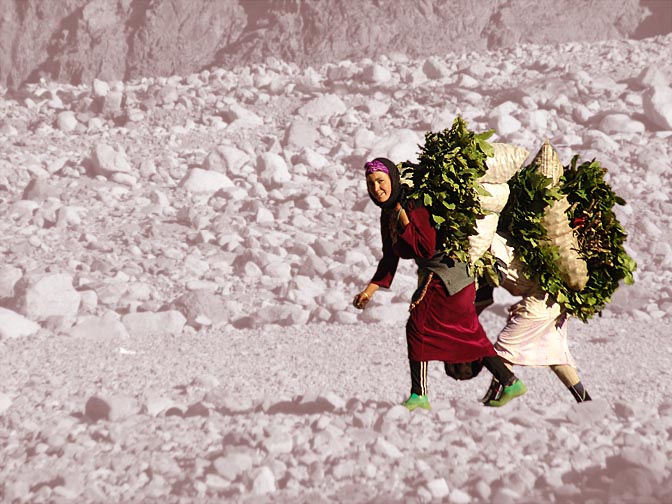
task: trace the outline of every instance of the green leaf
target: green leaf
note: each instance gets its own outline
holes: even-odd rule
[[[425,132],[425,143],[418,156],[418,162],[414,168],[412,177],[413,185],[413,194],[410,198],[422,201],[432,216],[438,228],[439,242],[444,252],[454,259],[469,261],[468,252],[470,247],[469,238],[475,231],[476,220],[484,214],[477,196],[484,190],[476,180],[486,173],[485,161],[490,153],[495,152],[486,140],[495,132],[491,130],[477,134],[469,130],[466,123],[459,115],[453,122],[452,127],[439,132]]]
[[[499,230],[508,234],[524,266],[524,277],[533,278],[538,271],[539,286],[560,304],[566,312],[585,322],[596,313],[600,313],[622,279],[626,285],[634,282],[635,261],[628,255],[623,247],[627,235],[613,213],[613,205],[624,203],[604,180],[605,171],[596,160],[578,165],[579,155],[574,155],[569,166],[564,168],[564,174],[558,186],[550,188],[550,180],[542,176],[535,165],[526,166],[513,176],[509,182],[510,194],[508,203],[500,215]],[[565,285],[557,265],[558,251],[545,242],[546,231],[541,224],[546,205],[566,195],[570,206],[567,215],[579,243],[580,254],[587,262],[589,277],[586,287],[580,292],[573,291]]]

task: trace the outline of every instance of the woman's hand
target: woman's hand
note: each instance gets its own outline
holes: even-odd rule
[[[365,291],[363,291],[355,296],[353,302],[353,306],[358,309],[364,309],[366,305],[367,305],[371,298],[371,296]]]
[[[369,284],[365,290],[355,296],[353,300],[353,306],[358,309],[364,309],[368,303],[371,299],[373,295],[378,288],[378,285],[374,284]]]

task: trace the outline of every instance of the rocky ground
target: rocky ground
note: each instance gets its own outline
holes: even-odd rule
[[[672,409],[665,392],[670,360],[667,341],[672,310],[669,170],[672,129],[672,40],[669,35],[638,41],[537,45],[418,59],[396,56],[302,68],[279,59],[230,70],[74,86],[44,80],[0,101],[0,254],[0,495],[6,502],[132,502],[136,501],[331,502],[664,502],[672,487],[669,445]],[[629,202],[618,212],[638,267],[635,286],[620,288],[602,318],[572,327],[572,349],[595,401],[577,406],[545,370],[521,370],[531,392],[502,410],[483,409],[477,399],[487,386],[487,372],[468,383],[447,383],[437,367],[430,372],[433,411],[410,414],[398,404],[408,390],[403,325],[415,279],[412,265],[403,263],[391,291],[377,293],[371,307],[359,313],[349,303],[373,272],[380,250],[376,210],[366,196],[360,167],[372,155],[413,160],[425,131],[448,127],[457,113],[475,130],[496,129],[498,139],[536,151],[548,137],[567,164],[574,153],[603,162],[615,191]],[[494,340],[510,299],[503,296],[482,320]]]

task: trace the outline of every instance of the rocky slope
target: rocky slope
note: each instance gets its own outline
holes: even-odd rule
[[[541,502],[666,503],[672,490],[669,326],[672,315],[672,204],[669,193],[672,126],[672,35],[647,39],[541,45],[412,59],[397,55],[304,68],[281,60],[191,73],[72,85],[45,80],[0,98],[0,430],[0,502],[311,502],[448,502],[452,504]],[[548,370],[519,369],[530,392],[501,410],[484,409],[478,402],[490,379],[486,372],[464,384],[448,381],[437,364],[429,369],[433,411],[409,413],[398,404],[407,392],[404,323],[416,277],[411,262],[401,263],[392,290],[378,292],[365,312],[356,311],[349,302],[373,272],[380,250],[376,210],[366,196],[360,166],[372,154],[410,160],[425,131],[444,128],[460,113],[474,130],[497,129],[499,139],[535,150],[548,137],[566,163],[574,152],[603,162],[615,191],[629,202],[618,214],[629,235],[627,245],[639,264],[635,285],[619,289],[602,317],[571,327],[570,345],[594,401],[577,405]],[[504,323],[509,300],[500,300],[481,317],[492,339]]]
[[[73,84],[90,83],[93,79],[116,80],[197,72],[212,65],[227,66],[263,61],[267,57],[274,56],[303,66],[348,58],[357,59],[398,51],[411,57],[509,47],[519,43],[555,44],[560,42],[617,39],[658,34],[672,29],[672,13],[665,3],[654,0],[597,0],[589,2],[578,0],[499,0],[486,2],[422,0],[377,1],[257,0],[162,0],[64,0],[45,2],[34,0],[0,0],[0,84],[14,89],[43,77]]]

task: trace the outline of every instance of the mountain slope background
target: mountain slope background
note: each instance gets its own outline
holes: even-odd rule
[[[550,44],[647,37],[672,31],[672,3],[665,0],[569,0],[565,2],[550,0],[495,0],[486,2],[425,0],[320,1],[314,0],[72,0],[43,1],[32,0],[0,0],[0,84],[12,91],[43,78],[74,84],[89,83],[95,78],[109,81],[192,73],[216,66],[234,66],[263,61],[270,56],[301,65],[315,65],[335,60],[358,59],[396,52],[417,57],[512,47],[520,43]]]

